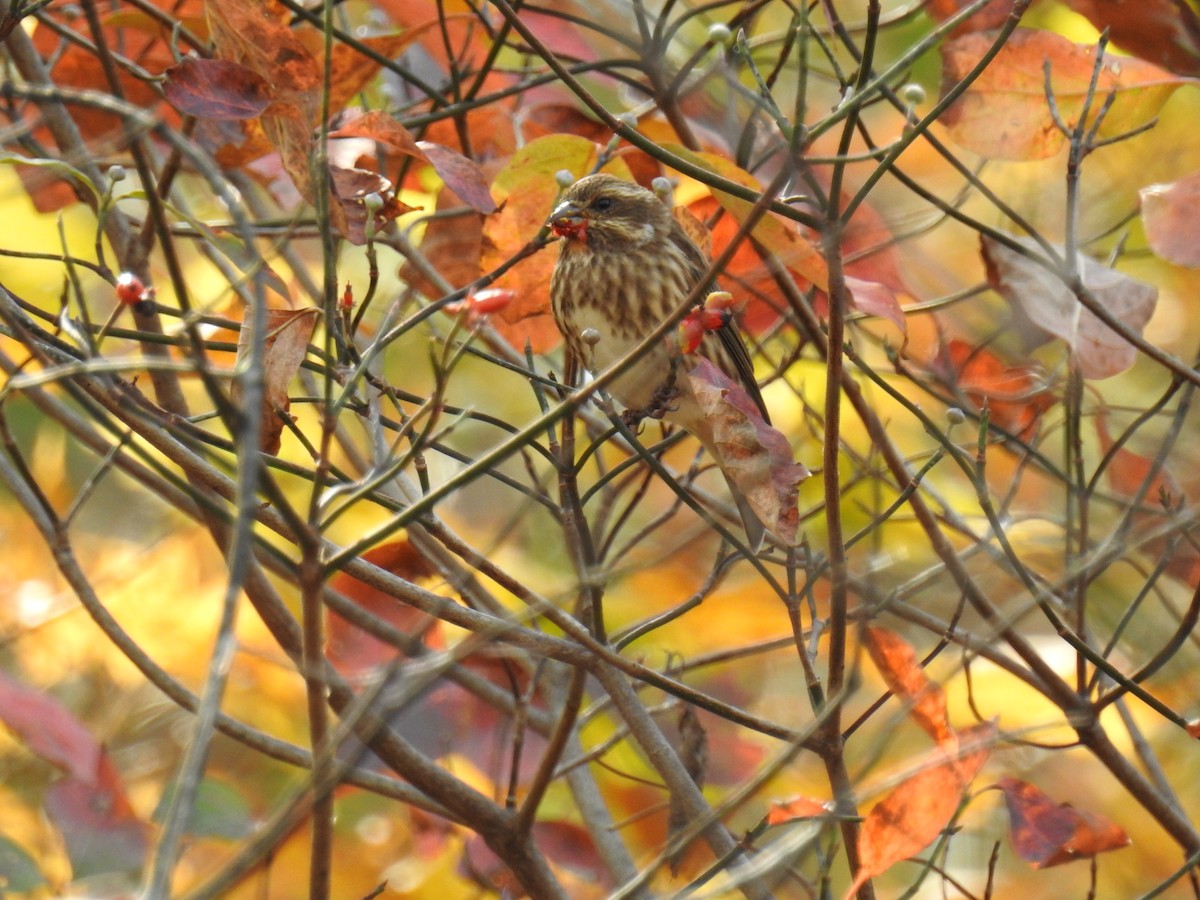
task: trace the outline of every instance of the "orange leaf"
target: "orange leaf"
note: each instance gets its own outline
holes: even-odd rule
[[[331,74],[329,108],[335,112],[341,111],[378,73],[381,64],[362,53],[355,47],[339,42],[333,46],[330,57]],[[399,34],[373,36],[358,39],[361,44],[385,58],[391,59],[397,56],[411,43],[430,27],[436,25],[436,19],[421,26],[408,29]]]
[[[1162,501],[1179,502],[1184,496],[1182,489],[1174,477],[1161,465],[1156,466],[1154,461],[1123,446],[1112,453],[1106,471],[1110,483],[1116,492],[1129,498],[1138,494],[1149,479],[1144,495],[1147,502],[1154,503]],[[1107,428],[1107,411],[1100,411],[1095,418],[1096,428],[1101,450],[1106,454],[1113,448],[1114,442]]]
[[[774,826],[799,819],[818,818],[828,815],[832,810],[832,804],[828,801],[821,801],[806,797],[796,797],[785,801],[772,801],[766,818],[766,824]]]
[[[929,756],[920,770],[902,782],[867,814],[859,835],[860,869],[845,897],[851,898],[866,881],[886,871],[894,864],[918,853],[934,841],[953,817],[967,788],[990,754],[997,732],[994,723],[983,723],[958,733],[958,748],[942,747]]]
[[[1103,816],[1075,809],[1067,804],[1059,804],[1032,785],[1014,778],[1002,778],[995,786],[1003,792],[1009,811],[1012,844],[1017,853],[1036,868],[1044,868],[1128,846],[1131,841],[1123,829]]]
[[[943,349],[945,371],[943,375],[949,383],[966,395],[977,407],[988,406],[991,423],[1026,439],[1031,436],[1043,412],[1055,403],[1049,376],[1040,365],[1009,366],[994,353],[984,347],[974,347],[960,339],[950,339]]]
[[[999,28],[1012,11],[1014,0],[991,0],[983,8],[959,24],[952,33],[956,35]],[[969,5],[969,0],[929,0],[924,7],[926,14],[935,21],[940,23],[961,11],[965,6]]]
[[[892,693],[910,706],[909,713],[913,720],[941,746],[954,739],[954,733],[948,722],[945,695],[940,685],[930,681],[919,664],[913,647],[897,634],[887,629],[875,626],[869,626],[864,629],[864,645]]]
[[[1079,121],[1093,73],[1096,47],[1075,44],[1050,32],[1018,28],[971,87],[946,111],[941,120],[954,140],[967,149],[987,157],[1014,160],[1043,159],[1057,154],[1066,145],[1066,138],[1055,126],[1047,103],[1043,65],[1048,60],[1051,67],[1051,89],[1062,120],[1071,128]],[[1099,138],[1111,137],[1150,122],[1177,87],[1191,81],[1139,59],[1105,54],[1090,117],[1094,117],[1111,91],[1116,96],[1098,131]],[[992,46],[992,35],[971,33],[943,45],[943,92],[962,80]]]
[[[373,109],[330,134],[330,138],[366,138],[383,144],[394,151],[412,157],[432,166],[442,180],[463,200],[479,212],[489,213],[495,211],[497,205],[489,192],[486,180],[478,164],[455,151],[436,143],[416,140],[404,126],[388,113]]]

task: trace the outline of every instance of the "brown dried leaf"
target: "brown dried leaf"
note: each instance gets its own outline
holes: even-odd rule
[[[1035,868],[1044,868],[1128,846],[1131,842],[1125,831],[1105,817],[1073,808],[1069,805],[1057,803],[1033,785],[1007,776],[994,785],[1003,792],[1010,815],[1010,829],[1013,846],[1017,853]]]
[[[1051,66],[1051,87],[1060,116],[1070,128],[1080,119],[1093,72],[1096,47],[1073,43],[1060,36],[1041,30],[1017,29],[972,86],[946,111],[941,120],[954,140],[967,149],[986,157],[1015,160],[1043,159],[1054,155],[1064,148],[1067,139],[1054,124],[1047,101],[1043,65],[1048,60]],[[1176,88],[1191,81],[1139,59],[1105,54],[1089,119],[1093,118],[1111,91],[1116,95],[1098,131],[1099,138],[1112,137],[1150,122]],[[991,35],[974,33],[949,41],[943,47],[943,93],[964,78],[994,43]]]
[[[864,631],[864,645],[892,693],[909,706],[909,713],[915,722],[941,746],[954,740],[955,734],[948,721],[945,695],[940,685],[930,681],[919,664],[913,647],[896,633],[880,627],[868,626]]]
[[[1200,206],[1200,172],[1195,172],[1173,183],[1148,185],[1140,190],[1141,213],[1148,243],[1155,254],[1175,264],[1192,268],[1200,267],[1200,233],[1196,211]]]
[[[982,723],[958,733],[957,746],[945,745],[929,755],[918,772],[906,779],[872,809],[866,817],[859,835],[860,869],[845,897],[852,898],[862,884],[886,871],[894,864],[915,855],[934,841],[953,817],[970,783],[989,756],[997,734],[994,723]]]
[[[298,310],[282,309],[266,309],[266,322],[267,330],[263,363],[264,392],[260,414],[260,449],[267,454],[275,454],[279,451],[284,423],[281,417],[286,414],[290,406],[288,387],[307,353],[308,344],[320,314],[316,307]],[[239,335],[236,359],[238,364],[244,364],[248,357],[255,338],[251,316],[247,316]],[[241,401],[240,385],[236,381],[232,396],[237,404]]]
[[[271,102],[269,85],[262,76],[245,66],[229,60],[187,58],[165,72],[164,92],[169,102],[183,113],[201,118],[230,119],[248,119],[260,115]]]
[[[1024,254],[986,236],[981,236],[982,253],[988,272],[989,283],[1042,330],[1067,342],[1074,362],[1085,377],[1097,379],[1116,375],[1132,366],[1137,356],[1137,349],[1082,305],[1060,277],[1034,260],[1044,255],[1039,245],[1030,238],[1017,237],[1013,240],[1029,251]],[[1084,284],[1109,313],[1139,335],[1153,313],[1158,297],[1157,289],[1077,253],[1076,265]],[[1062,256],[1066,255],[1062,248],[1055,247]]]
[[[705,358],[700,358],[688,373],[688,382],[702,409],[706,426],[711,430],[712,444],[709,448],[725,473],[746,498],[754,512],[769,530],[784,541],[794,542],[799,525],[798,486],[811,473],[794,460],[790,445],[784,435],[766,422],[748,393]]]
[[[301,195],[312,203],[316,195],[310,170],[310,154],[313,145],[312,128],[320,110],[321,66],[278,13],[283,9],[265,0],[246,2],[239,0],[213,0],[207,6],[214,43],[220,58],[242,64],[263,78],[271,87],[272,102],[260,119],[264,134],[279,154],[283,166]],[[331,217],[336,228],[344,232],[345,222],[340,205],[331,204]]]

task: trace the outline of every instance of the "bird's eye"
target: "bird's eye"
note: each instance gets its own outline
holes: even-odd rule
[[[609,197],[598,197],[591,203],[591,207],[598,212],[606,212],[610,210],[614,204],[614,200]]]

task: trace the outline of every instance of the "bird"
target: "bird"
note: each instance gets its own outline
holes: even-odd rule
[[[562,239],[550,286],[552,314],[571,355],[595,375],[622,359],[681,305],[707,272],[709,260],[655,193],[635,183],[602,173],[585,176],[566,189],[548,221],[551,231]],[[715,440],[713,428],[685,376],[696,356],[705,358],[748,394],[767,425],[770,417],[756,380],[750,355],[731,315],[726,315],[706,325],[695,347],[684,347],[673,333],[654,345],[607,387],[610,395],[625,408],[627,423],[646,417],[661,418],[695,436],[721,469],[743,523],[749,549],[756,553],[763,543],[766,528],[730,474]],[[696,309],[704,308],[701,296]]]

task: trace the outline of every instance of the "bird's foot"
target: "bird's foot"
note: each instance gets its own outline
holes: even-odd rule
[[[673,378],[657,388],[651,398],[650,402],[642,411],[645,417],[657,419],[662,419],[665,415],[678,409],[675,403],[681,393]]]

